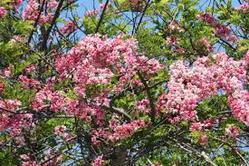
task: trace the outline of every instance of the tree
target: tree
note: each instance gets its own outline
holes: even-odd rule
[[[92,9],[82,9],[88,2],[73,0],[2,0],[0,4],[0,144],[0,165],[21,165],[25,166],[46,165],[115,165],[249,165],[249,156],[248,152],[249,110],[248,72],[249,66],[248,36],[249,28],[249,1],[211,0],[206,2],[194,0],[120,0],[92,1]]]

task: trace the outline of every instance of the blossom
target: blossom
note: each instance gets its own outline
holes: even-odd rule
[[[204,134],[200,136],[199,140],[198,140],[201,145],[206,145],[208,142],[208,136],[205,134]]]
[[[227,135],[230,137],[234,138],[238,137],[240,133],[240,129],[236,126],[232,124],[230,125],[228,125],[225,129],[226,136]]]
[[[0,6],[0,19],[6,15],[7,14],[7,10],[3,7]]]
[[[142,100],[136,103],[138,104],[136,105],[137,109],[141,111],[146,113],[150,112],[150,109],[147,107],[149,107],[149,103],[150,103],[148,99],[144,99]]]
[[[213,47],[210,43],[207,38],[203,37],[205,38],[200,38],[202,39],[198,40],[198,45],[199,43],[200,47],[204,47],[206,51],[211,52],[213,49]]]
[[[5,84],[0,81],[0,94],[4,91],[5,87]]]
[[[30,154],[23,154],[19,156],[21,157],[20,158],[23,160],[22,165],[23,166],[39,166],[39,164],[34,160],[33,159],[32,155]]]
[[[125,124],[119,124],[116,122],[115,121],[114,126],[111,127],[113,131],[111,131],[106,128],[102,128],[97,130],[93,130],[92,133],[92,142],[96,145],[100,144],[101,143],[98,139],[103,138],[109,141],[114,142],[125,139],[129,137],[135,133],[138,130],[146,126],[148,123],[143,120],[135,120]],[[112,124],[113,126],[113,121],[111,121]]]
[[[139,69],[142,73],[148,75],[153,75],[164,67],[155,59],[148,59],[147,57],[138,55],[137,41],[133,39],[122,39],[122,36],[120,36],[110,39],[106,37],[102,37],[98,35],[91,35],[87,36],[74,47],[65,55],[60,56],[56,60],[56,70],[60,73],[61,77],[66,77],[70,73],[73,75],[73,79],[76,84],[75,88],[80,95],[84,96],[87,87],[91,85],[101,84],[105,85],[108,84],[115,75],[119,75],[121,76],[116,86],[112,91],[117,91],[123,88],[126,83],[130,82]]]
[[[32,65],[28,65],[25,69],[26,72],[29,73],[30,73],[36,70],[37,66],[34,64],[30,64]]]
[[[242,4],[238,7],[235,9],[238,11],[245,14],[249,12],[249,3],[244,3]]]
[[[85,16],[90,17],[96,16],[99,12],[99,10],[97,9],[93,10],[90,10],[86,11]]]
[[[17,8],[22,4],[23,0],[14,0],[12,3],[15,8]]]
[[[22,17],[26,20],[36,21],[38,18],[38,23],[42,25],[46,23],[50,23],[52,20],[54,16],[54,11],[56,10],[58,3],[56,0],[43,0],[47,2],[43,2],[46,3],[47,3],[47,9],[46,11],[40,11],[41,6],[42,8],[43,1],[40,2],[41,1],[33,0],[29,0],[27,5],[22,14]],[[44,8],[42,9],[44,10]]]
[[[52,111],[53,111],[57,112],[66,107],[68,102],[66,98],[59,92],[53,92],[49,87],[45,87],[36,93],[35,97],[31,105],[34,110],[39,111],[46,107],[50,107]]]
[[[67,128],[65,125],[59,125],[61,126],[56,126],[54,129],[54,133],[57,135],[62,136],[65,132]]]
[[[1,74],[6,77],[10,77],[12,73],[11,71],[12,65],[9,66],[5,68],[1,71]]]
[[[199,122],[195,122],[197,123],[192,123],[190,127],[190,131],[198,131],[202,130],[203,125]]]
[[[72,21],[71,21],[67,23],[61,28],[60,27],[60,32],[63,34],[69,34],[73,32],[73,30],[74,32],[76,28],[76,24]]]
[[[249,112],[248,114],[249,106],[249,93],[244,86],[247,81],[246,73],[248,65],[248,61],[246,61],[246,58],[238,61],[233,60],[223,53],[219,53],[213,55],[212,59],[207,57],[198,58],[191,67],[187,65],[182,61],[178,61],[173,65],[170,68],[171,77],[167,85],[168,90],[169,88],[169,93],[165,93],[160,96],[157,106],[159,110],[163,112],[166,110],[175,113],[174,119],[177,117],[183,120],[188,120],[195,121],[197,116],[195,109],[200,102],[211,96],[217,95],[221,89],[228,95],[228,101],[229,105],[232,110],[234,116],[243,122],[247,125],[249,125]]]
[[[210,14],[208,13],[202,13],[198,15],[197,14],[197,19],[201,20],[201,21],[205,22],[213,27],[215,31],[215,35],[219,37],[227,40],[233,42],[237,41],[237,37],[232,33],[231,29],[227,27],[227,26],[220,23]]]
[[[104,166],[105,160],[103,160],[103,155],[98,156],[94,161],[93,161],[91,165],[94,166]]]
[[[26,77],[28,76],[20,75],[19,78],[20,82],[27,88],[38,88],[40,86],[40,82],[37,80]]]

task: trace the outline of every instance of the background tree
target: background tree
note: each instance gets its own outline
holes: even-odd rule
[[[248,77],[249,60],[248,41],[249,6],[248,1],[216,0],[203,1],[191,0],[108,0],[104,1],[58,0],[1,0],[0,5],[0,153],[0,165],[22,165],[26,166],[45,165],[162,165],[249,165],[248,144],[249,106]]]

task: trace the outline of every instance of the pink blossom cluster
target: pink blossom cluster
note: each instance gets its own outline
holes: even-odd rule
[[[202,21],[207,23],[212,26],[215,30],[215,34],[219,37],[224,39],[228,41],[234,42],[237,41],[237,37],[232,33],[231,29],[224,25],[218,22],[211,14],[207,13],[202,13],[198,15],[197,18]]]
[[[11,65],[1,70],[0,71],[0,75],[4,77],[10,77],[12,73],[12,67],[14,66]]]
[[[228,125],[225,129],[226,136],[227,135],[230,137],[235,138],[239,136],[240,134],[240,129],[236,126],[233,124]]]
[[[104,166],[105,162],[105,160],[103,160],[103,155],[98,156],[94,161],[93,161],[91,165],[94,166]]]
[[[30,154],[23,154],[19,157],[21,158],[23,162],[22,161],[22,166],[39,166],[39,165],[33,158]]]
[[[100,140],[101,138],[112,142],[116,142],[127,138],[134,134],[136,131],[147,126],[147,122],[143,120],[134,120],[130,122],[125,124],[121,124],[110,122],[110,127],[109,129],[101,128],[98,129],[93,131],[92,134],[92,140],[93,144],[97,145],[101,143]]]
[[[242,13],[247,14],[249,11],[249,3],[247,2],[244,3],[240,5],[240,6],[236,8],[236,10]]]
[[[13,0],[12,3],[15,8],[19,7],[22,3],[24,1],[22,0]]]
[[[113,39],[109,39],[105,37],[100,37],[98,34],[93,36],[88,36],[77,45],[71,49],[67,55],[59,57],[56,61],[56,70],[63,76],[73,75],[73,79],[76,84],[75,90],[80,94],[84,96],[85,94],[85,90],[88,85],[99,84],[108,84],[114,76],[119,76],[119,81],[117,85],[113,90],[122,90],[126,83],[130,82],[135,74],[140,71],[148,75],[155,74],[158,70],[162,69],[162,65],[158,61],[154,59],[148,59],[147,57],[138,55],[137,48],[137,42],[132,39],[124,39],[120,36]]]
[[[180,26],[179,23],[175,20],[174,20],[169,23],[168,28],[172,31],[176,31],[183,32],[183,30]]]
[[[90,17],[96,16],[99,12],[99,10],[97,9],[92,9],[94,10],[90,10],[86,11],[85,16]]]
[[[11,0],[8,4],[9,6],[7,7],[15,9],[19,7],[23,1],[24,0]],[[8,11],[6,10],[8,9],[2,6],[0,6],[0,19],[4,17],[7,13]]]
[[[150,103],[148,99],[144,99],[142,100],[137,102],[136,107],[140,112],[149,113],[150,111],[149,105]]]
[[[67,131],[67,127],[64,125],[59,125],[60,126],[56,126],[54,129],[54,134],[59,136],[63,138],[64,140],[69,141],[72,137],[72,135]]]
[[[34,64],[30,64],[32,65],[28,65],[25,69],[25,72],[28,73],[34,72],[37,68],[38,67]]]
[[[40,1],[36,0],[28,0],[28,3],[25,9],[24,10],[22,15],[25,20],[38,21],[39,25],[40,24],[50,23],[52,20],[54,16],[54,12],[57,7],[58,3],[56,0],[44,0]],[[45,7],[45,5],[43,5],[43,3],[46,4],[46,10],[48,11],[44,11]]]
[[[211,52],[213,49],[213,47],[207,38],[203,37],[205,38],[202,38],[199,40],[198,41],[199,46],[204,48],[206,51]]]
[[[5,88],[5,84],[4,83],[0,81],[0,95],[4,90]]]
[[[30,78],[26,77],[28,76],[21,75],[19,76],[19,80],[24,86],[24,87],[28,89],[33,88],[38,89],[40,86],[40,82],[37,80]]]
[[[32,105],[33,110],[39,111],[47,107],[50,107],[52,111],[58,112],[59,111],[66,107],[67,103],[67,99],[60,92],[56,91],[55,92],[51,90],[51,88],[47,86],[48,87],[45,87],[36,93],[35,97],[31,105]]]
[[[69,34],[75,31],[76,27],[76,23],[72,21],[71,21],[67,23],[61,28],[60,27],[60,32],[63,34]]]
[[[207,119],[201,122],[193,122],[190,127],[189,129],[191,132],[196,131],[201,131],[205,128],[209,128],[213,126],[215,126],[213,125],[217,122],[213,119]]]
[[[200,136],[198,142],[202,145],[206,145],[208,142],[208,136],[205,134],[204,134]]]
[[[27,113],[25,114],[18,114],[18,113],[17,109],[20,108],[21,104],[21,102],[17,100],[14,100],[7,99],[3,100],[0,100],[0,133],[1,131],[5,131],[8,129],[9,132],[12,137],[15,137],[21,134],[21,131],[22,127],[26,127],[31,125],[32,123],[32,114]]]
[[[229,105],[233,112],[233,115],[247,125],[249,125],[249,93],[246,89],[245,86],[247,82],[247,74],[248,62],[246,59],[247,55],[244,59],[236,61],[232,58],[230,58],[224,53],[218,53],[220,54],[215,54],[211,57],[206,57],[198,58],[190,67],[182,61],[178,61],[172,65],[170,69],[171,77],[167,85],[169,92],[161,95],[158,102],[158,109],[162,111],[171,112],[176,115],[170,120],[173,122],[178,122],[182,120],[188,120],[195,121],[197,118],[197,113],[195,109],[199,103],[208,98],[221,92],[226,93],[229,101]]]
[[[93,17],[99,15],[97,14],[101,13],[104,8],[105,4],[106,3],[101,3],[99,7],[100,8],[89,10],[88,9],[85,13],[85,16],[89,17]],[[111,3],[109,3],[106,8],[109,8],[111,5]]]
[[[74,115],[83,120],[87,122],[93,122],[97,124],[97,125],[101,125],[102,124],[104,119],[104,115],[105,115],[103,110],[97,105],[92,103],[87,103],[82,101],[80,102],[76,100],[71,100],[73,101],[69,101],[67,106],[66,111],[65,109],[66,114],[70,115]]]
[[[7,10],[5,8],[0,6],[0,20],[2,18],[7,14]]]

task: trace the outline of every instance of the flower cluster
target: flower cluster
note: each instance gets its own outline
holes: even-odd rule
[[[32,103],[32,108],[37,111],[39,111],[45,108],[46,107],[50,107],[52,111],[58,112],[59,111],[63,109],[67,104],[67,100],[61,93],[56,91],[54,93],[49,87],[45,87],[36,93],[35,97]]]
[[[17,100],[13,100],[8,99],[4,100],[0,100],[0,131],[7,131],[7,128],[12,137],[15,137],[21,134],[21,128],[24,127],[30,126],[32,123],[32,114],[27,113],[23,114],[18,114],[18,113],[17,109],[20,108],[21,104],[21,102]]]
[[[71,49],[69,53],[65,56],[60,57],[56,61],[56,68],[59,73],[63,76],[68,76],[69,73],[71,73],[76,84],[75,88],[81,95],[85,96],[85,90],[88,85],[99,84],[108,84],[114,76],[120,76],[118,85],[115,90],[122,89],[123,86],[133,78],[137,71],[140,71],[146,74],[154,74],[163,67],[157,60],[153,59],[149,59],[144,56],[139,56],[137,52],[137,42],[132,39],[127,39],[125,40],[120,36],[113,39],[109,39],[105,37],[101,38],[98,34],[93,36],[88,36],[77,45]]]
[[[89,10],[88,9],[85,13],[85,16],[89,17],[93,17],[97,15],[102,12],[103,8],[104,10],[105,3],[101,3],[99,7],[100,8]],[[106,7],[107,8],[109,8],[111,6],[110,2]]]
[[[99,10],[97,9],[92,9],[94,10],[90,10],[86,11],[85,16],[90,17],[96,16],[99,12]]]
[[[93,161],[91,165],[94,166],[104,166],[105,162],[105,160],[103,160],[103,155],[99,156]]]
[[[128,123],[124,124],[122,124],[114,123],[110,122],[110,130],[102,128],[93,131],[92,134],[92,143],[96,145],[102,142],[99,141],[101,138],[112,142],[116,142],[123,139],[130,137],[132,135],[138,130],[146,126],[148,124],[143,120],[135,120]]]
[[[0,18],[4,17],[7,13],[7,11],[4,7],[0,7]]]
[[[67,127],[64,125],[58,125],[60,126],[56,126],[54,129],[54,134],[59,136],[66,140],[67,141],[69,141],[72,137],[72,135],[67,131]]]
[[[236,10],[242,13],[247,14],[249,11],[249,3],[245,3],[241,4],[238,8],[237,6]]]
[[[234,138],[238,137],[240,133],[240,129],[236,126],[232,124],[230,125],[228,125],[226,129],[225,127],[225,131],[226,135],[228,135],[230,137]]]
[[[75,31],[76,27],[76,23],[72,21],[71,21],[67,23],[61,28],[60,27],[60,32],[63,34],[69,34]]]
[[[198,58],[193,64],[192,66],[188,66],[183,61],[179,61],[171,66],[171,77],[167,85],[169,93],[163,93],[158,102],[158,109],[162,111],[169,111],[177,115],[170,121],[174,122],[178,122],[181,120],[190,120],[195,121],[197,116],[195,109],[200,102],[211,96],[216,95],[221,91],[225,92],[228,96],[229,104],[233,112],[233,115],[243,122],[247,125],[249,125],[249,92],[246,90],[245,85],[247,80],[246,71],[247,73],[248,62],[244,59],[237,61],[234,60],[223,53],[219,53],[212,56],[211,58],[207,57]],[[196,127],[191,128],[200,128],[200,124]]]
[[[205,22],[210,25],[215,29],[215,34],[219,37],[224,39],[228,41],[234,42],[238,39],[237,38],[232,32],[231,29],[224,25],[218,22],[211,14],[207,13],[202,13],[198,15],[197,18],[202,21]]]
[[[33,0],[29,0],[27,5],[23,12],[23,15],[22,15],[25,20],[38,21],[39,25],[40,24],[50,23],[52,20],[54,16],[54,11],[57,7],[58,3],[56,0],[45,0],[41,1]],[[44,11],[45,5],[45,3],[47,7],[46,10],[48,11]]]
[[[22,166],[38,166],[39,165],[34,159],[33,161],[33,156],[29,154],[23,154],[19,156],[21,157],[19,158],[21,158],[23,162],[22,161]]]
[[[21,75],[19,76],[19,80],[24,86],[24,87],[29,89],[30,88],[35,88],[35,89],[39,88],[40,84],[41,83],[37,80],[30,78],[26,77],[28,76]]]
[[[140,111],[145,113],[149,113],[150,112],[149,103],[150,103],[148,99],[144,99],[142,100],[137,102],[136,108]]]
[[[5,88],[5,84],[4,83],[0,81],[0,95],[4,90]]]

